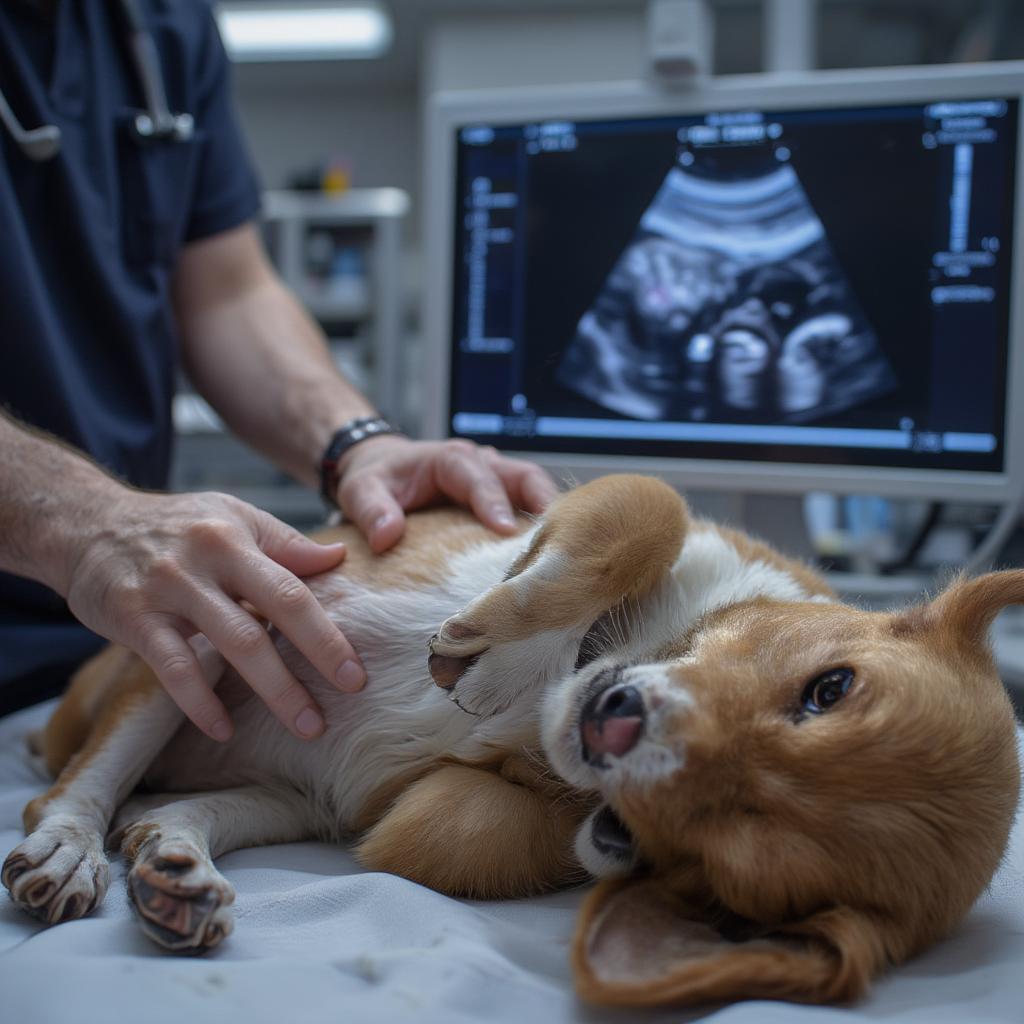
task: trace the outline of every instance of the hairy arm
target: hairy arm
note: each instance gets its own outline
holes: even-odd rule
[[[174,281],[174,305],[182,339],[185,369],[198,391],[211,403],[233,432],[303,483],[317,485],[317,463],[333,432],[353,418],[376,414],[371,404],[337,372],[320,329],[307,315],[270,266],[255,228],[247,225],[189,245],[182,254]]]
[[[235,433],[301,481],[316,486],[320,458],[334,431],[351,419],[375,413],[371,404],[341,376],[332,362],[321,330],[305,313],[268,263],[255,227],[247,225],[187,246],[175,276],[174,304],[181,331],[185,365],[194,384]],[[404,529],[404,512],[442,499],[468,506],[487,526],[505,533],[515,531],[512,505],[540,512],[557,492],[554,483],[541,468],[464,441],[416,442],[402,437],[386,436],[361,442],[344,458],[337,500],[344,513],[357,524],[378,552],[396,543]]]
[[[100,468],[57,439],[19,424],[0,410],[0,538],[0,570],[34,579],[65,595],[74,557],[72,540],[106,507],[115,502],[120,485]]]
[[[206,682],[188,639],[200,631],[232,663],[292,733],[306,739],[323,732],[322,715],[310,695],[286,669],[263,626],[238,602],[243,598],[282,630],[326,678],[345,691],[358,688],[366,677],[350,644],[298,577],[326,571],[340,563],[344,549],[317,545],[265,513],[229,496],[216,494],[156,494],[124,486],[70,446],[24,426],[0,412],[0,569],[43,582],[65,598],[74,615],[97,633],[137,651],[190,719],[214,739],[226,740],[232,732],[229,714]]]

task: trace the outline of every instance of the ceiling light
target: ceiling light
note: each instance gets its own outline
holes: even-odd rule
[[[217,4],[216,17],[225,46],[232,60],[243,62],[369,58],[381,56],[389,48],[392,38],[391,18],[378,2],[307,5],[302,6],[236,3]]]

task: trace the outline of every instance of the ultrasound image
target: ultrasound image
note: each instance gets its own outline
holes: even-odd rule
[[[583,315],[558,371],[558,382],[613,412],[643,420],[691,420],[804,423],[859,405],[894,388],[895,377],[825,235],[825,231],[791,165],[783,164],[755,177],[700,176],[676,165],[641,218],[635,236],[617,261],[592,305]]]

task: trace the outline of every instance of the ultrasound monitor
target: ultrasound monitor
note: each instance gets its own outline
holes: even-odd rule
[[[429,131],[427,251],[433,264],[427,325],[434,350],[430,431],[437,436],[464,437],[528,456],[581,478],[605,471],[655,471],[692,487],[746,490],[822,490],[1007,502],[1021,490],[1020,247],[1021,119],[1024,67],[1010,64],[971,68],[821,73],[788,80],[724,79],[688,92],[661,92],[644,84],[451,95],[435,99]]]

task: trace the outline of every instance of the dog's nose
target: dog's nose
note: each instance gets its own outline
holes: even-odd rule
[[[584,756],[588,763],[601,765],[605,754],[622,757],[635,747],[643,733],[645,709],[642,697],[634,686],[619,684],[598,693],[588,701],[583,710],[580,727]]]

